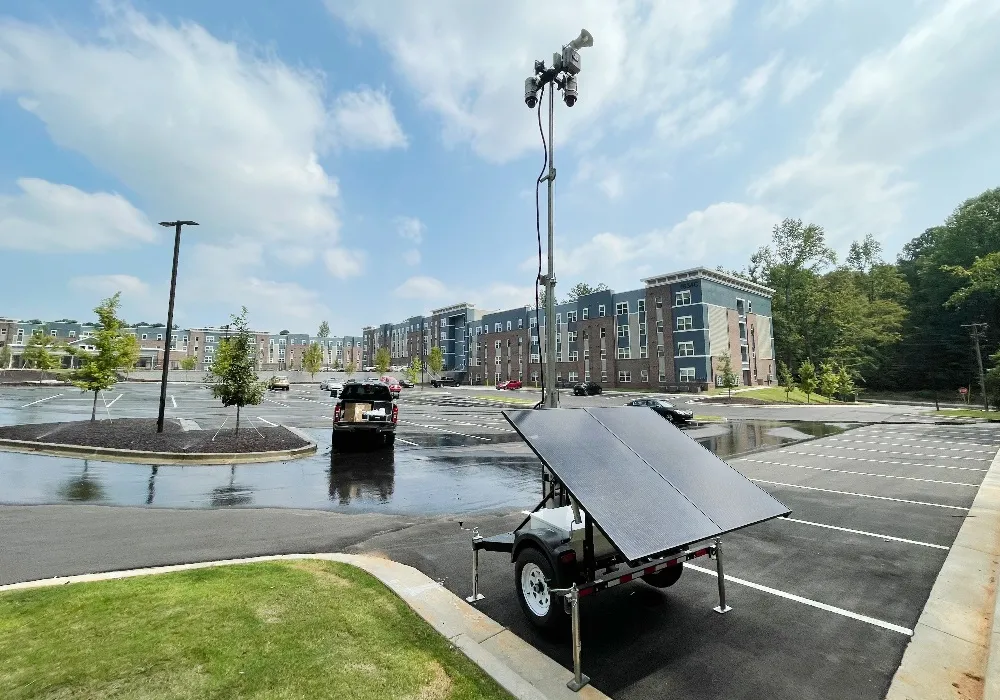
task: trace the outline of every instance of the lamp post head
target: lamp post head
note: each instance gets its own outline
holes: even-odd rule
[[[165,227],[174,227],[179,225],[184,226],[184,225],[191,226],[198,226],[199,224],[193,221],[163,221],[158,224]]]

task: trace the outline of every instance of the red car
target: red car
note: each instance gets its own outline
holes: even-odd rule
[[[388,386],[392,395],[398,398],[401,391],[401,385],[397,379],[389,376],[380,377],[380,382]]]
[[[499,390],[516,390],[522,388],[522,382],[519,380],[510,380],[506,381],[500,382],[495,387]]]

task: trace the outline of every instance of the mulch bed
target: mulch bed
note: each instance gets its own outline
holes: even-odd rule
[[[259,427],[241,426],[238,439],[233,429],[227,427],[216,434],[215,430],[182,431],[179,421],[165,420],[163,433],[156,433],[156,419],[123,419],[0,426],[0,438],[92,447],[178,453],[251,453],[294,449],[308,445],[307,441],[283,427]]]

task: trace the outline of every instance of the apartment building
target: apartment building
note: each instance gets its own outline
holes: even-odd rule
[[[701,267],[642,279],[644,287],[623,292],[601,291],[555,306],[557,382],[594,381],[608,387],[654,388],[684,390],[704,389],[720,381],[719,371],[723,356],[728,354],[742,385],[772,384],[775,378],[770,289],[743,278]],[[425,330],[404,347],[410,358],[421,336],[427,347],[442,346],[446,370],[469,384],[490,384],[512,378],[535,384],[541,381],[546,320],[544,311],[526,307],[483,313],[464,303],[432,311],[430,317],[410,319],[400,326]],[[378,347],[391,347],[394,359],[403,348],[397,326],[386,324],[366,328],[365,349],[372,364]]]

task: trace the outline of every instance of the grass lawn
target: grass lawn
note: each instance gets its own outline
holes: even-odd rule
[[[946,409],[935,411],[935,415],[951,417],[980,418],[986,418],[994,420],[1000,420],[1000,411],[991,411],[987,412],[983,410],[969,409]]]
[[[720,422],[724,420],[721,416],[711,415],[707,415],[695,414],[692,419],[696,421],[709,422]]]
[[[786,391],[780,387],[774,386],[757,388],[733,393],[733,402],[737,403],[743,398],[747,398],[769,402],[780,403],[803,404],[807,403],[807,395],[799,389],[793,389],[786,399]],[[809,403],[816,404],[828,404],[828,399],[813,392],[809,398]],[[723,390],[714,395],[724,397],[727,393]],[[831,403],[840,403],[834,399]]]
[[[471,398],[488,401],[533,406],[538,402],[537,399],[530,399],[520,398],[513,396],[479,395],[475,395]]]
[[[133,700],[159,698],[317,698],[454,700],[468,698],[507,698],[511,697],[376,579],[356,568],[335,562],[308,560],[247,564],[0,594],[0,695],[4,700],[82,698]]]

